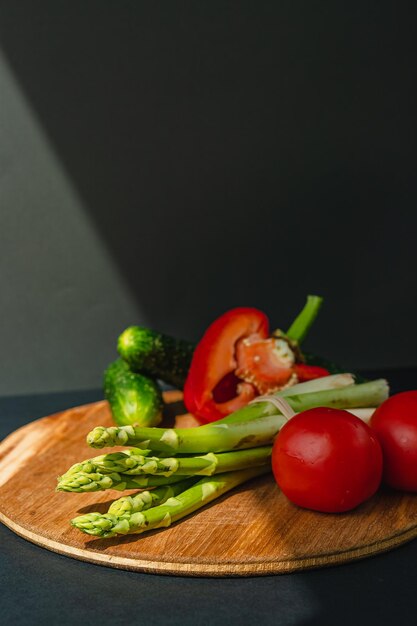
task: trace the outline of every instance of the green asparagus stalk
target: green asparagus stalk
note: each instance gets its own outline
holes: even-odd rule
[[[176,454],[220,452],[256,447],[270,444],[277,433],[285,422],[285,418],[279,414],[277,407],[267,401],[248,405],[222,420],[196,428],[175,429],[151,428],[136,428],[132,426],[118,427],[97,427],[87,435],[87,443],[94,448],[102,448],[107,446],[124,445],[140,446],[158,452],[170,452]],[[286,400],[294,411],[298,412],[320,406],[339,408],[375,407],[388,397],[388,386],[386,381],[382,379],[358,385],[352,385],[339,389],[300,394],[286,397]]]
[[[105,474],[98,471],[89,473],[85,472],[74,472],[65,474],[58,478],[58,484],[55,491],[74,492],[79,493],[101,491],[111,489],[122,491],[126,489],[146,489],[163,485],[170,485],[184,480],[185,476],[181,475],[168,477],[162,476],[128,476],[118,473]]]
[[[123,470],[118,466],[116,466],[116,461],[122,453],[114,453],[106,455],[102,455],[76,463],[69,468],[64,474],[67,475],[81,472],[89,474],[98,472],[105,473],[122,472]],[[137,448],[131,448],[133,449],[123,452],[124,455],[137,457],[138,461],[140,458],[143,465],[146,463],[148,456],[151,452],[150,450],[144,450]]]
[[[238,485],[250,479],[268,472],[268,468],[264,466],[220,474],[213,477],[203,478],[190,488],[175,496],[170,498],[162,505],[128,515],[118,516],[110,514],[91,513],[74,518],[70,524],[87,534],[105,538],[113,537],[117,535],[136,534],[155,529],[168,527],[174,522],[194,512]]]
[[[162,504],[167,500],[186,490],[198,481],[199,477],[185,478],[176,484],[157,487],[149,491],[142,491],[134,495],[128,496],[123,496],[114,501],[109,508],[108,513],[117,516],[130,515],[153,507]]]
[[[206,476],[265,464],[271,456],[272,446],[259,447],[215,454],[210,452],[203,456],[175,457],[162,458],[154,457],[145,457],[135,454],[135,449],[124,452],[117,452],[92,459],[93,465],[102,473],[122,473],[129,476],[141,475],[145,474],[166,476],[179,475],[202,475]]]
[[[162,458],[145,459],[147,463],[143,463],[144,458],[128,453],[119,452],[98,457],[80,465],[93,467],[93,471],[74,471],[72,468],[58,479],[57,491],[65,491],[80,492],[113,489],[123,490],[143,486],[137,483],[137,479],[142,477],[154,479],[158,477],[167,479],[174,478],[180,480],[187,476],[207,476],[228,471],[232,471],[269,464],[272,449],[271,445],[218,454],[210,453],[203,456]]]
[[[118,445],[136,445],[148,447],[156,452],[165,452],[169,451],[173,454],[202,454],[210,452],[222,452],[268,445],[285,421],[284,416],[278,416],[271,411],[270,414],[255,420],[233,424],[217,423],[195,428],[174,429],[152,428],[136,428],[132,426],[118,427],[96,427],[88,436],[87,440],[90,446],[96,448]],[[260,415],[261,411],[253,405],[252,411]]]

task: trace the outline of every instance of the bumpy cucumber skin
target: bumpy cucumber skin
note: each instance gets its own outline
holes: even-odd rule
[[[131,369],[161,380],[182,390],[189,369],[195,345],[190,342],[178,339],[138,326],[131,326],[122,333],[118,340],[118,350],[120,355],[129,365]]]
[[[305,363],[311,365],[315,365],[326,368],[331,374],[345,373],[347,370],[339,365],[323,357],[308,353],[303,352],[303,355]],[[353,374],[355,378],[355,383],[363,383],[368,381],[365,378],[356,372],[351,372],[349,369],[349,372]]]
[[[341,368],[340,366],[325,358],[309,353],[303,352],[304,362],[309,365],[315,365],[326,368],[331,374],[336,374],[343,373],[347,370]]]
[[[150,426],[155,426],[159,424],[162,418],[163,400],[161,390],[156,381],[141,374],[132,372],[125,361],[119,359],[109,365],[104,374],[104,394],[109,403],[114,421],[119,426],[127,425]]]

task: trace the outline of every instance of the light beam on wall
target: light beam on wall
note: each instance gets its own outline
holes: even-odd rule
[[[0,281],[1,296],[0,317],[0,341],[2,356],[0,363],[0,395],[96,387],[100,385],[103,368],[116,355],[115,346],[118,333],[131,323],[146,323],[127,285],[93,226],[81,200],[18,85],[4,57],[0,52]]]

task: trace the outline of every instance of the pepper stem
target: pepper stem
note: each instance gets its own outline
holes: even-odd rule
[[[291,340],[300,344],[302,343],[316,318],[323,301],[322,297],[314,295],[308,295],[306,303],[303,308],[286,333],[286,336]]]

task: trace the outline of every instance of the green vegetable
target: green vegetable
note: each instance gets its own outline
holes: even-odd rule
[[[58,478],[58,484],[55,491],[75,492],[79,493],[101,491],[111,489],[122,491],[126,489],[147,489],[147,488],[173,484],[181,481],[185,479],[183,475],[167,477],[163,476],[132,476],[116,473],[102,473],[97,469],[91,472],[79,471],[68,472]]]
[[[328,370],[332,374],[337,374],[342,373],[345,371],[337,364],[327,359],[308,352],[303,352],[304,362],[309,365],[316,365],[324,368]]]
[[[116,427],[97,427],[90,432],[87,438],[87,443],[94,448],[101,448],[110,446],[143,445],[158,453],[183,454],[204,454],[210,452],[219,452],[256,447],[270,444],[273,438],[286,419],[281,416],[277,416],[275,407],[268,404],[267,412],[272,411],[267,415],[241,423],[229,424],[216,422],[196,428],[170,429],[158,428],[136,428],[132,426]],[[258,406],[252,405],[251,410],[254,416],[262,415],[262,411]]]
[[[315,320],[321,307],[323,300],[321,296],[309,295],[304,307],[285,334],[291,340],[299,344],[301,344]]]
[[[199,475],[207,476],[228,471],[243,469],[249,466],[258,466],[269,462],[272,450],[272,446],[266,446],[216,454],[211,452],[202,456],[172,457],[164,458],[145,456],[141,454],[141,450],[135,449],[98,456],[90,460],[72,467],[66,474],[72,474],[77,471],[84,471],[90,467],[103,474],[121,473],[125,476],[148,475],[157,476],[155,475],[165,476],[180,475],[184,476]]]
[[[139,426],[156,426],[162,419],[163,402],[161,389],[156,381],[142,374],[131,371],[128,364],[123,359],[119,359],[109,365],[105,372],[104,379],[104,394],[109,403],[114,421],[119,425],[135,424]]]
[[[175,496],[195,484],[200,479],[192,477],[182,480],[176,484],[157,487],[150,491],[143,491],[131,496],[124,496],[112,502],[108,510],[109,514],[117,516],[130,515],[134,513],[154,507],[163,503],[170,498]]]
[[[279,391],[272,395],[282,397],[288,400],[289,397],[294,398],[288,402],[295,402],[294,410],[297,412],[316,406],[315,402],[328,403],[334,401],[343,402],[345,394],[344,392],[341,401],[336,391],[354,386],[354,379],[351,374],[345,373],[343,374],[332,375],[297,384]],[[219,420],[220,423],[232,423],[255,419],[260,416],[258,412],[254,413],[251,407],[247,406]],[[353,394],[354,401],[360,402],[362,398],[363,393],[359,394],[356,388]],[[276,411],[276,409],[271,409],[271,404],[266,405],[262,404],[266,411]],[[365,400],[369,389],[360,390],[365,392]],[[376,389],[378,395],[381,391],[379,385]],[[353,395],[349,391],[348,396]],[[303,396],[300,402],[299,396]],[[330,392],[323,395],[323,392]],[[259,406],[258,401],[255,406]],[[317,395],[319,391],[321,395]]]
[[[303,352],[303,361],[308,365],[314,365],[322,367],[328,370],[332,374],[342,374],[345,370],[341,368],[341,366],[328,359],[316,355],[308,352]],[[353,373],[356,383],[363,383],[368,381],[364,377],[356,372]]]
[[[91,474],[96,472],[109,473],[123,471],[115,468],[115,463],[114,459],[117,458],[120,453],[112,453],[107,455],[105,454],[79,462],[73,465],[65,472],[64,476],[80,472]],[[127,457],[131,454],[142,459],[142,462],[145,463],[145,457],[149,457],[152,451],[135,448],[122,453]],[[108,463],[105,459],[109,459]]]
[[[138,326],[131,326],[122,333],[118,340],[118,350],[120,355],[129,365],[131,369],[161,380],[182,390],[188,371],[195,346],[189,342],[181,340]]]
[[[97,427],[87,435],[87,443],[94,448],[102,448],[107,446],[124,445],[140,446],[159,452],[170,452],[176,454],[219,452],[248,448],[270,444],[285,421],[283,416],[278,414],[278,409],[271,403],[266,401],[250,404],[221,420],[195,428],[178,429],[121,427]],[[350,385],[343,388],[286,396],[287,401],[296,413],[307,409],[322,406],[342,408],[375,407],[388,397],[388,383],[382,379],[358,385]]]
[[[74,518],[71,523],[75,527],[87,534],[107,538],[118,535],[135,534],[158,528],[167,528],[174,522],[197,510],[237,486],[250,479],[268,472],[270,467],[259,467],[220,474],[213,477],[204,478],[188,489],[177,495],[168,499],[164,504],[142,511],[127,515],[118,516],[110,514],[91,513]]]
[[[285,397],[300,394],[341,388],[346,387],[355,383],[355,378],[352,374],[346,373],[339,373],[325,376],[300,383],[285,388],[279,391],[278,396]]]

